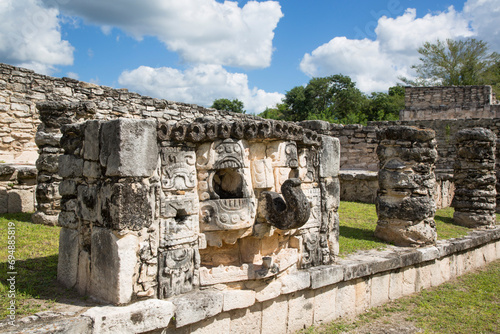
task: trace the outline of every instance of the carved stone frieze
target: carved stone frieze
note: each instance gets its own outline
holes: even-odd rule
[[[229,198],[227,199],[210,200],[201,203],[200,214],[201,231],[232,230],[246,228],[252,226],[255,220],[256,212],[256,198]]]
[[[195,152],[187,148],[181,147],[162,147],[160,152],[162,176],[162,188],[167,191],[182,190],[188,190],[196,188],[196,170],[195,166],[196,158]]]
[[[172,296],[177,295],[191,291],[196,286],[199,284],[199,272],[200,262],[199,253],[196,245],[185,245],[184,247],[180,248],[167,249],[159,254],[159,273],[158,277],[159,285],[159,298],[168,298]]]

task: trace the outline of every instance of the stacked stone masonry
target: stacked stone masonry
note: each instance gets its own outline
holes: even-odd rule
[[[433,244],[438,240],[434,218],[436,207],[434,199],[435,184],[434,163],[437,157],[435,134],[433,130],[425,130],[404,126],[385,127],[377,133],[377,137],[380,142],[377,152],[380,162],[380,169],[378,174],[379,184],[379,189],[376,201],[378,219],[375,236],[381,239],[399,246],[419,246]]]
[[[500,117],[500,105],[493,94],[491,86],[454,86],[450,87],[405,87],[405,109],[400,112],[400,121],[419,120],[454,119],[477,118],[496,118]]]
[[[496,205],[496,185],[497,183],[495,169],[496,136],[489,130],[482,128],[473,128],[459,131],[456,135],[457,157],[454,168],[454,174],[456,190],[452,205],[455,209],[454,214],[454,220],[457,224],[468,227],[493,226],[496,224],[496,217],[495,213]]]
[[[35,165],[11,164],[0,164],[0,214],[6,213],[29,212],[33,212],[35,207],[35,195],[34,190],[35,188],[37,171]]]
[[[285,122],[253,121],[217,122],[209,119],[171,124],[154,120],[117,119],[112,121],[90,121],[62,126],[61,148],[65,152],[59,158],[61,209],[59,224],[62,228],[60,238],[58,278],[64,285],[104,301],[120,304],[147,298],[167,298],[214,285],[240,290],[267,288],[267,279],[286,276],[299,270],[332,263],[338,251],[339,159],[339,141]]]

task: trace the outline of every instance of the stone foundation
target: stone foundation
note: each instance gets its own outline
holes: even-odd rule
[[[295,332],[313,325],[319,325],[340,318],[350,318],[363,313],[370,308],[439,285],[500,258],[500,228],[487,231],[477,231],[464,238],[438,241],[436,245],[417,249],[411,248],[390,247],[383,251],[367,251],[351,255],[333,265],[320,266],[282,277],[270,279],[266,287],[248,291],[225,288],[209,289],[161,300],[155,299],[137,302],[127,306],[118,307],[108,306],[91,308],[79,316],[65,319],[51,320],[47,324],[36,322],[24,330],[37,327],[37,333],[52,333],[57,330],[75,333],[110,333],[118,331],[122,333],[265,333],[277,334]],[[12,333],[19,332],[17,328]]]

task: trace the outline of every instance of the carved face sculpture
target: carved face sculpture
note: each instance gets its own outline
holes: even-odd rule
[[[201,231],[235,230],[250,227],[254,222],[256,211],[256,202],[251,184],[251,177],[249,165],[247,144],[244,140],[226,139],[200,145],[197,154],[197,164],[199,187]]]

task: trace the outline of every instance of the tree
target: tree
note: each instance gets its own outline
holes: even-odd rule
[[[360,121],[359,115],[363,105],[366,101],[366,96],[355,87],[355,83],[347,76],[339,74],[320,78],[312,78],[306,86],[296,86],[286,93],[282,103],[286,106],[282,111],[282,119],[290,121],[299,121],[309,119],[320,119],[338,123],[343,122],[347,122],[351,123]]]
[[[231,100],[223,98],[215,99],[211,107],[212,108],[214,108],[218,110],[223,110],[230,111],[232,112],[245,114],[246,112],[244,109],[244,103],[236,99]]]
[[[474,39],[461,40],[457,41],[448,39],[444,42],[439,40],[435,43],[426,42],[423,46],[418,49],[421,63],[411,67],[416,71],[417,76],[416,80],[411,80],[403,77],[399,78],[405,83],[414,86],[418,85],[423,86],[446,85],[444,86],[457,85],[476,85],[489,84],[488,79],[486,74],[491,67],[500,60],[500,55],[494,52],[490,53],[486,42]]]
[[[368,121],[393,120],[399,120],[399,111],[404,109],[405,99],[405,94],[404,87],[400,86],[389,87],[388,93],[376,92],[371,93],[371,96],[368,98],[368,102],[363,109],[363,113],[366,117]]]

